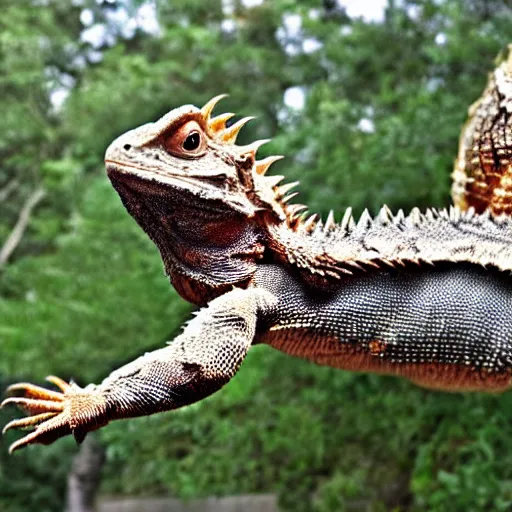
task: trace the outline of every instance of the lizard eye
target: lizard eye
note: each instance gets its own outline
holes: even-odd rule
[[[196,150],[199,146],[201,141],[201,137],[199,133],[199,132],[194,131],[189,134],[183,143],[183,149],[187,151],[192,151]]]
[[[183,158],[194,158],[202,155],[206,148],[206,143],[201,126],[195,121],[189,121],[182,125],[165,140],[165,147],[168,152],[175,156]]]

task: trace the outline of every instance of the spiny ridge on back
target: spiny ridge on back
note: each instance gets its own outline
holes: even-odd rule
[[[401,209],[394,215],[385,205],[373,219],[366,209],[356,222],[351,209],[347,209],[340,223],[336,224],[331,213],[324,222],[307,219],[301,222],[295,230],[280,230],[276,235],[281,237],[280,250],[286,254],[290,263],[306,268],[310,267],[312,272],[327,276],[340,277],[344,274],[352,274],[357,271],[369,271],[402,266],[409,263],[420,265],[434,265],[441,262],[459,262],[494,267],[502,271],[512,271],[512,219],[507,216],[494,217],[488,212],[477,215],[473,209],[462,211],[456,207],[438,210],[429,208],[423,213],[416,207],[406,217]]]
[[[416,207],[407,215],[401,210],[393,214],[385,205],[373,219],[366,209],[356,221],[350,208],[346,210],[339,224],[331,211],[323,222],[317,215],[305,216],[306,205],[290,203],[297,193],[293,191],[298,182],[282,184],[283,176],[266,176],[269,166],[282,157],[272,156],[259,160],[255,159],[257,149],[266,141],[258,141],[247,146],[235,146],[236,138],[243,125],[252,118],[244,118],[228,127],[225,122],[232,117],[231,112],[211,118],[211,112],[223,95],[209,101],[201,110],[210,137],[237,158],[240,163],[240,171],[245,178],[251,198],[258,210],[272,212],[273,218],[262,216],[264,228],[269,235],[269,245],[280,260],[312,274],[338,278],[357,272],[368,272],[400,267],[407,264],[422,265],[434,265],[441,262],[464,263],[494,267],[502,271],[512,271],[512,219],[506,216],[493,216],[487,211],[477,215],[473,208],[463,211],[457,207],[438,210],[429,208],[423,213]],[[244,155],[251,155],[252,165],[244,166]]]

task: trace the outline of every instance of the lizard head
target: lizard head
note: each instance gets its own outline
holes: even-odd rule
[[[147,124],[123,134],[110,145],[105,156],[107,174],[129,212],[157,245],[171,280],[181,294],[193,302],[199,302],[198,297],[210,297],[224,292],[226,287],[249,282],[255,270],[255,262],[262,257],[265,250],[265,227],[270,224],[290,223],[297,222],[298,208],[288,206],[286,193],[291,186],[277,186],[283,177],[266,177],[265,173],[272,163],[282,157],[269,157],[260,161],[256,160],[257,148],[267,141],[259,141],[247,146],[239,146],[235,144],[239,131],[250,118],[244,118],[228,127],[226,123],[234,115],[229,113],[211,117],[213,109],[222,96],[217,96],[201,108],[188,105],[173,110],[154,123]]]

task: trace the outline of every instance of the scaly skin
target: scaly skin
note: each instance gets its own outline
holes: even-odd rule
[[[461,133],[458,156],[453,174],[452,196],[455,204],[464,209],[472,206],[479,213],[489,208],[495,215],[512,213],[512,142],[511,138],[512,120],[512,46],[508,50],[508,56],[490,75],[487,86],[481,97],[469,108],[469,119]]]
[[[278,186],[283,177],[265,177],[268,168],[279,156],[256,161],[256,151],[264,140],[245,147],[235,146],[236,135],[247,119],[226,127],[230,114],[210,117],[219,96],[200,109],[190,105],[174,110],[158,121],[125,133],[110,145],[105,157],[108,176],[125,206],[158,247],[171,282],[186,300],[204,307],[169,346],[143,356],[109,375],[101,384],[82,388],[51,377],[60,393],[22,382],[8,389],[14,395],[2,404],[14,404],[30,414],[26,419],[14,420],[3,429],[34,428],[10,447],[12,451],[34,443],[49,443],[70,433],[80,442],[88,432],[115,420],[165,411],[198,401],[221,388],[237,372],[252,343],[266,343],[289,354],[338,368],[402,376],[420,385],[443,390],[502,391],[510,388],[512,379],[512,277],[512,219],[475,213],[472,191],[466,194],[461,209],[392,214],[385,206],[373,220],[366,211],[356,224],[349,209],[337,225],[332,214],[322,223],[316,216],[302,217],[303,206],[290,204],[289,185]],[[498,124],[501,130],[508,134],[508,124]]]

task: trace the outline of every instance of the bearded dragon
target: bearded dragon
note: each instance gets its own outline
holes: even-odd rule
[[[504,391],[512,386],[512,222],[507,215],[492,215],[510,210],[510,143],[509,111],[512,104],[510,62],[496,70],[463,135],[455,173],[454,198],[458,205],[447,210],[413,210],[407,215],[383,207],[373,219],[366,210],[356,222],[349,208],[337,225],[332,213],[324,220],[303,214],[304,206],[291,203],[293,184],[281,184],[283,176],[266,176],[267,168],[280,157],[256,158],[262,140],[247,146],[236,146],[236,136],[248,118],[226,125],[233,114],[211,115],[221,95],[199,108],[189,105],[173,110],[159,120],[135,129],[117,138],[105,152],[106,171],[124,206],[158,247],[170,281],[184,299],[202,307],[177,338],[166,347],[144,355],[109,375],[101,384],[83,388],[55,377],[48,378],[60,391],[53,391],[24,382],[11,386],[3,405],[14,404],[30,415],[9,422],[4,429],[33,429],[10,447],[12,451],[34,443],[48,444],[70,433],[80,442],[87,433],[113,420],[151,414],[185,406],[216,392],[236,374],[252,344],[264,343],[293,356],[342,369],[402,376],[424,387],[455,391]]]

